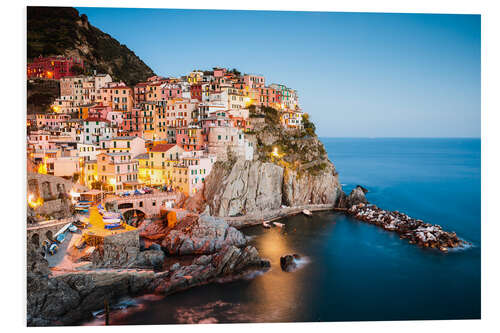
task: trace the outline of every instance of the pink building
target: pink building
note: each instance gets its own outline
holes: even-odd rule
[[[108,105],[95,105],[90,107],[89,108],[88,113],[88,117],[94,118],[107,119],[107,117],[108,113],[112,111],[112,107]]]
[[[143,133],[143,125],[142,121],[143,117],[141,115],[142,110],[139,108],[133,108],[132,110],[123,113],[123,122],[119,126],[118,136],[135,136],[142,137]]]
[[[182,90],[181,86],[177,84],[173,84],[165,83],[160,86],[160,97],[162,101],[170,100],[173,99],[178,98],[182,98]]]
[[[176,144],[182,147],[186,151],[193,151],[193,150],[197,151],[202,150],[206,148],[205,141],[205,137],[203,129],[200,127],[189,126],[191,127],[185,127],[177,128],[176,133]]]
[[[244,80],[245,85],[252,89],[259,88],[263,88],[265,85],[265,77],[261,75],[251,74],[245,74],[243,78]]]
[[[193,112],[197,109],[198,103],[194,103],[188,100],[178,99],[169,100],[158,106],[158,111],[156,115],[155,124],[155,128],[164,127],[184,127],[190,125],[193,120]]]
[[[122,82],[119,83],[115,82],[111,82],[101,89],[102,104],[111,106],[113,110],[127,111],[132,109],[134,102],[134,93],[133,89],[127,86]]]
[[[51,129],[59,128],[63,127],[66,122],[70,119],[70,115],[66,114],[50,113],[48,114],[36,114],[35,119],[36,124],[38,128],[53,128]]]
[[[214,68],[213,70],[213,74],[215,78],[223,77],[226,73],[228,71],[224,68]]]

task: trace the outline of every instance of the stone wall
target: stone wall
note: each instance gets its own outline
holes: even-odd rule
[[[68,196],[74,186],[81,187],[81,185],[77,184],[73,184],[73,182],[60,177],[55,176],[36,173],[28,173],[27,177],[28,193],[34,194],[36,198],[41,196],[45,201],[54,199],[58,198],[62,194]]]

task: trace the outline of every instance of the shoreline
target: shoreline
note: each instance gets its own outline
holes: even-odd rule
[[[220,218],[227,222],[229,226],[235,227],[237,229],[241,229],[262,224],[264,222],[271,222],[300,214],[306,209],[312,212],[329,211],[333,211],[347,213],[347,209],[333,207],[331,204],[315,204],[311,205],[307,205],[291,207],[285,207],[265,212],[244,215],[240,216],[224,217],[219,216],[218,218]]]
[[[444,230],[438,225],[433,225],[418,219],[412,218],[405,214],[398,211],[391,211],[383,210],[374,205],[361,203],[350,206],[352,208],[342,208],[334,207],[330,204],[326,204],[306,205],[294,207],[285,207],[266,212],[267,213],[250,214],[234,217],[222,217],[229,225],[239,229],[260,225],[265,222],[271,222],[300,214],[306,209],[312,212],[329,211],[338,212],[361,222],[372,224],[378,226],[387,231],[397,233],[401,239],[408,239],[410,244],[414,244],[422,248],[426,247],[435,248],[442,252],[446,253],[450,249],[463,247],[469,243],[457,236],[455,232],[449,232]]]

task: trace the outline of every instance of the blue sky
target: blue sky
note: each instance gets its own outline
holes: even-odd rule
[[[196,68],[207,69],[217,66],[236,68],[242,72],[264,74],[268,84],[278,82],[298,90],[300,104],[316,124],[318,135],[325,137],[480,137],[481,53],[480,15],[340,13],[316,12],[233,11],[103,8],[76,8],[88,16],[91,24],[108,33],[132,50],[158,74],[180,76]]]

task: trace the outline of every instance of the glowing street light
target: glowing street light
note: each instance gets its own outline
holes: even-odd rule
[[[43,203],[43,199],[40,197],[37,199],[36,200],[34,194],[30,193],[28,197],[28,205],[33,209],[38,207],[42,205]]]
[[[272,153],[270,154],[274,157],[275,157],[279,158],[280,156],[279,152],[278,151],[278,147],[274,147]]]

